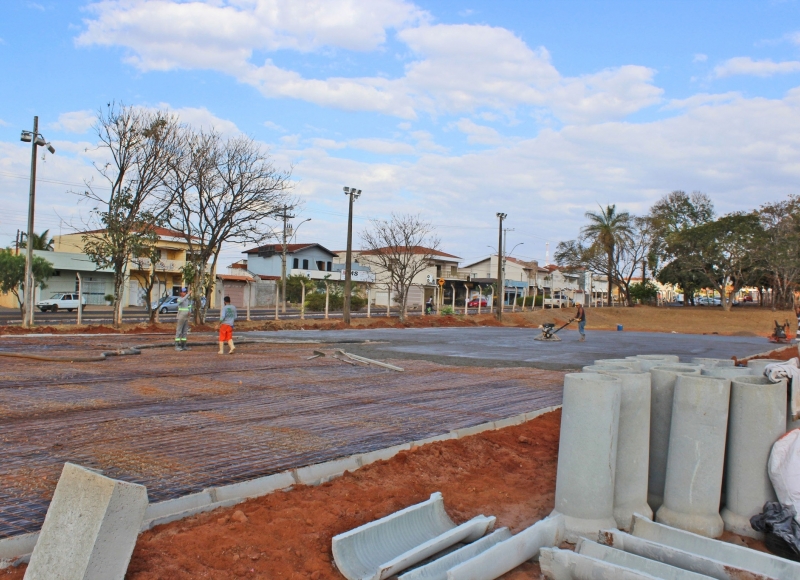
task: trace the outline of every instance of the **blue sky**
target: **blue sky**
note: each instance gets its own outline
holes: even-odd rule
[[[470,262],[488,254],[496,238],[496,211],[508,213],[509,246],[523,242],[514,255],[544,261],[545,244],[576,237],[585,212],[607,202],[639,214],[672,189],[701,190],[712,197],[720,213],[749,209],[795,192],[800,170],[800,9],[797,1],[566,1],[447,2],[391,0],[210,0],[206,2],[139,0],[94,2],[5,0],[0,8],[0,192],[5,214],[0,223],[0,244],[9,245],[26,220],[29,150],[18,138],[38,114],[42,131],[59,152],[39,164],[37,231],[68,232],[80,227],[90,211],[72,192],[94,174],[93,111],[113,100],[136,106],[169,108],[190,124],[214,127],[230,135],[243,131],[269,147],[279,167],[293,166],[297,194],[304,202],[299,241],[317,241],[335,250],[345,247],[346,203],[342,185],[359,186],[364,192],[356,207],[356,232],[393,212],[420,212],[437,227],[444,249]],[[226,247],[223,264],[239,258],[241,248]]]

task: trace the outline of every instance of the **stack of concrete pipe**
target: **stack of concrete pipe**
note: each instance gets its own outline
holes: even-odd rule
[[[759,514],[765,502],[776,500],[766,471],[771,446],[787,429],[787,382],[771,383],[761,375],[765,365],[775,361],[752,361],[748,367],[735,367],[730,359],[693,358],[691,363],[683,363],[674,355],[643,355],[624,359],[597,360],[580,374],[565,376],[555,513],[564,515],[567,540],[574,541],[579,537],[591,537],[603,528],[603,522],[627,531],[634,513],[680,529],[708,537],[719,537],[724,529],[758,538],[748,522],[751,516]],[[723,485],[725,502],[720,513]]]

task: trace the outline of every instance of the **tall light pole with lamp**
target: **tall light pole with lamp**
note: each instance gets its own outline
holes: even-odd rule
[[[32,142],[30,183],[29,190],[29,200],[26,247],[26,262],[24,292],[24,308],[23,327],[32,327],[34,323],[34,278],[32,269],[33,259],[34,212],[37,151],[37,146],[44,146],[51,154],[55,154],[55,149],[38,131],[38,116],[34,116],[33,131],[22,131],[21,142]]]
[[[503,310],[502,305],[504,288],[503,271],[503,221],[507,218],[507,214],[499,212],[496,214],[499,219],[498,261],[497,273],[498,287],[498,302],[496,308],[496,315],[497,319],[501,319]]]
[[[351,318],[350,314],[351,304],[351,278],[352,256],[352,229],[353,203],[361,194],[361,190],[353,187],[345,187],[343,188],[344,194],[349,196],[349,203],[348,222],[345,273],[344,299],[343,310],[343,323],[350,326]]]

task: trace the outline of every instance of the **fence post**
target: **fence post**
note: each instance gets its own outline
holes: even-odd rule
[[[83,299],[82,284],[82,280],[80,272],[76,272],[78,280],[78,297],[77,320],[77,324],[80,325],[82,324],[82,312],[83,304],[82,306]]]
[[[305,282],[301,281],[301,302],[300,319],[304,319],[305,309]]]
[[[326,290],[325,305],[325,311],[324,318],[327,319],[329,318],[329,285],[327,281],[325,281]]]
[[[279,288],[280,286],[276,280],[275,284],[276,288],[275,297],[275,311],[274,316],[275,320],[279,320],[278,308],[279,310]]]

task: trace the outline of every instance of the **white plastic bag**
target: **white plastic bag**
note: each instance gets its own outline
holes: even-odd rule
[[[768,473],[779,502],[783,505],[793,505],[797,514],[795,518],[800,523],[800,429],[794,429],[786,434],[773,444],[768,465]]]

